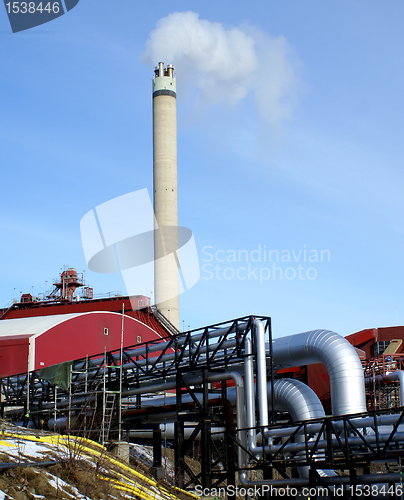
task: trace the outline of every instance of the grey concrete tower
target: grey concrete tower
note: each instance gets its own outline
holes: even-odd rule
[[[178,251],[178,201],[177,178],[177,137],[176,114],[176,83],[173,66],[169,65],[165,68],[161,61],[155,69],[155,76],[153,80],[153,173],[154,195],[154,208],[156,224],[154,242],[154,283],[155,303],[163,315],[179,330],[180,326],[179,297],[180,292]]]

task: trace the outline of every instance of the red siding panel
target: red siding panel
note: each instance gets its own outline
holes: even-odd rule
[[[81,315],[63,322],[50,329],[35,339],[35,370],[54,364],[104,353],[104,350],[109,351],[119,349],[121,342],[121,326],[122,316],[115,313],[108,313],[97,312]],[[160,338],[154,331],[142,323],[131,318],[125,316],[124,327],[124,347]],[[108,329],[108,335],[104,334],[104,329]]]
[[[330,391],[330,379],[326,367],[322,364],[318,363],[318,364],[309,365],[307,368],[308,376],[308,384],[311,389],[316,393],[319,398],[326,396]]]
[[[12,336],[0,339],[0,378],[21,373],[27,372],[28,367],[29,341],[30,335],[20,335],[18,336]]]

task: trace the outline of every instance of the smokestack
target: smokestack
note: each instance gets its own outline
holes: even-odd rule
[[[176,82],[174,76],[174,67],[170,64],[165,68],[161,61],[155,69],[155,76],[153,80],[153,169],[155,226],[154,249],[154,283],[155,303],[162,314],[179,330],[180,326],[179,303],[179,264],[177,251],[178,247],[178,208],[177,175],[176,98]]]

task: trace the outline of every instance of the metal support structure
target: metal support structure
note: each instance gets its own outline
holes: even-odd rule
[[[161,463],[161,435],[155,424],[167,422],[175,426],[174,442],[177,484],[182,487],[194,486],[215,487],[227,479],[227,484],[235,484],[236,474],[257,470],[263,471],[262,483],[279,487],[316,484],[333,485],[367,484],[375,479],[369,468],[371,461],[399,462],[404,453],[404,411],[398,409],[313,419],[291,424],[271,405],[269,423],[264,419],[254,430],[263,435],[261,455],[248,447],[246,425],[239,419],[244,403],[237,395],[237,429],[233,428],[234,422],[231,405],[226,398],[228,390],[226,377],[232,376],[237,383],[237,394],[244,394],[242,376],[247,336],[254,341],[254,322],[259,319],[262,323],[271,346],[271,318],[249,316],[159,340],[96,355],[73,363],[71,391],[64,391],[39,378],[39,371],[0,380],[5,414],[21,418],[23,406],[38,423],[41,416],[67,416],[70,409],[76,416],[91,404],[99,404],[96,410],[102,419],[102,442],[108,440],[107,395],[119,395],[119,406],[123,397],[128,407],[119,419],[110,419],[109,424],[114,432],[133,429],[142,424],[144,429],[152,431],[155,445],[154,464]],[[202,438],[202,473],[195,473],[187,461],[187,455],[199,433]],[[157,405],[146,404],[158,393],[166,393],[172,389],[176,390],[176,401],[171,404],[165,399]],[[361,466],[363,474],[321,477],[320,470],[354,470]],[[399,472],[376,474],[379,482],[399,481]],[[267,374],[274,375],[271,350],[266,355]],[[307,477],[296,478],[296,472],[305,466],[311,470]],[[271,381],[271,396],[273,404],[274,385]],[[221,437],[219,442],[213,438],[218,432]],[[261,366],[266,366],[261,356]],[[260,411],[265,407],[259,403]],[[213,382],[221,385],[212,387]]]
[[[175,378],[179,369],[191,373],[202,369],[215,370],[225,370],[242,364],[245,338],[251,334],[254,320],[258,319],[264,323],[267,332],[270,328],[270,318],[248,316],[226,322],[187,332],[165,339],[160,339],[142,344],[126,347],[115,351],[100,353],[74,362],[72,378],[72,409],[81,409],[89,394],[95,394],[104,378],[104,369],[109,390],[118,390],[122,371],[123,397],[134,396],[148,392],[153,393],[158,386],[164,386],[171,383],[171,388],[175,388]],[[30,413],[38,411],[38,401],[42,400],[44,413],[54,407],[54,392],[52,384],[39,378],[39,370],[30,373],[31,383],[27,394],[27,373],[0,379],[0,385],[3,398],[3,406],[8,410],[23,406],[29,398]],[[65,409],[68,405],[69,393],[59,388],[58,393],[58,408]],[[120,363],[121,353],[123,362]]]
[[[203,394],[203,405],[201,419],[201,444],[202,466],[201,483],[204,488],[211,488],[212,484],[211,467],[212,460],[211,439],[211,420],[209,417],[209,397],[208,393],[209,385],[207,378],[207,370],[203,369],[203,380],[202,388]]]
[[[174,456],[175,466],[175,481],[179,488],[184,488],[184,477],[185,473],[184,460],[184,421],[179,418],[182,411],[182,373],[178,370],[176,380],[176,393],[177,395],[176,400],[177,418],[174,425],[175,427],[174,448],[175,452]]]

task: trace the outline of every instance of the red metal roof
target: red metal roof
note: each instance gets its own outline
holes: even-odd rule
[[[377,329],[373,328],[371,329],[365,329],[361,331],[357,332],[345,337],[353,346],[358,346],[373,339],[377,338]]]
[[[118,296],[99,299],[90,300],[58,302],[37,302],[22,304],[15,304],[8,312],[6,308],[2,311],[7,312],[1,320],[31,317],[77,313],[82,313],[94,311],[108,311],[121,313],[124,305],[125,314],[138,320],[150,327],[162,336],[166,337],[171,335],[155,317],[151,308],[147,307],[133,310],[132,304],[134,297],[126,297]]]
[[[5,320],[0,321],[0,358],[3,364],[0,363],[0,377],[16,374],[71,360],[75,360],[95,355],[102,354],[106,351],[118,350],[121,344],[122,328],[122,314],[108,311],[91,311],[86,313],[66,314],[51,316],[44,316]],[[155,330],[135,318],[124,315],[124,332],[123,337],[124,347],[162,338]]]

